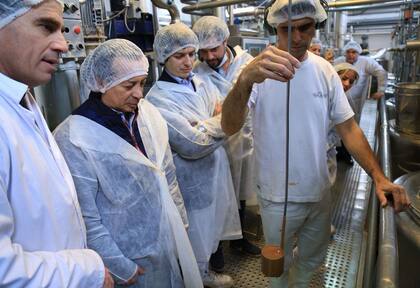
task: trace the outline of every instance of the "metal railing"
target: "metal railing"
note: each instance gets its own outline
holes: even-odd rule
[[[398,260],[398,248],[396,229],[395,217],[393,208],[389,205],[385,208],[380,208],[379,217],[379,236],[377,266],[376,283],[376,287],[398,287],[398,269],[399,265]],[[392,180],[391,169],[391,159],[390,142],[388,120],[384,96],[379,100],[380,129],[379,132],[381,164],[383,170],[386,177]]]

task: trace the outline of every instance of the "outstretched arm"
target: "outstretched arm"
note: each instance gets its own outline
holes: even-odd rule
[[[389,193],[393,196],[394,203],[393,203],[395,211],[399,212],[406,208],[409,204],[409,200],[404,188],[389,181],[389,179],[385,177],[368,142],[359,126],[357,124],[353,117],[342,123],[336,125],[336,129],[344,143],[345,146],[356,160],[362,167],[372,178],[375,184],[376,190],[376,194],[383,208],[387,205],[387,200],[385,195]]]

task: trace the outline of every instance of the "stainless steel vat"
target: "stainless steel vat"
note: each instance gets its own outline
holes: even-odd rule
[[[395,126],[395,120],[389,120],[389,132],[391,145],[392,173],[394,179],[404,174],[420,170],[420,135],[416,135],[408,134],[398,131]]]
[[[420,287],[420,275],[418,266],[420,257],[420,171],[404,175],[397,179],[394,183],[401,185],[405,188],[413,204],[403,212],[396,215],[397,230],[398,238],[399,264],[399,287],[403,288]]]
[[[395,93],[396,99],[396,124],[399,131],[409,134],[420,134],[420,82],[413,82],[411,83],[408,82],[404,83],[398,83],[396,87]]]

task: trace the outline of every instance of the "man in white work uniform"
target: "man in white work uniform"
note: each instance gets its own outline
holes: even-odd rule
[[[372,94],[372,99],[378,99],[384,96],[384,92],[386,87],[387,73],[381,65],[372,58],[365,56],[361,56],[362,48],[356,41],[349,41],[344,47],[344,56],[338,57],[334,62],[335,66],[337,64],[346,62],[354,65],[359,72],[359,79],[348,93],[348,95],[352,100],[354,104],[353,108],[356,115],[356,120],[359,121],[361,112],[365,101],[369,95],[368,94],[369,82],[368,84],[369,76],[377,76],[378,84],[377,92]]]
[[[327,16],[319,0],[292,0],[291,10],[288,9],[288,0],[277,0],[270,8],[267,19],[268,23],[277,30],[278,42],[276,46],[269,47],[243,70],[236,83],[224,102],[222,112],[222,127],[226,134],[231,135],[237,132],[242,127],[249,109],[252,115],[256,160],[258,193],[266,243],[279,245],[285,197],[285,170],[289,171],[288,187],[289,191],[285,237],[285,271],[281,277],[270,279],[270,287],[308,287],[314,272],[322,263],[328,247],[331,218],[330,184],[327,163],[327,134],[332,123],[352,154],[372,178],[376,188],[376,193],[382,206],[387,204],[385,192],[390,192],[394,198],[395,210],[399,211],[407,206],[409,201],[403,188],[393,184],[384,176],[366,139],[354,119],[354,114],[347,100],[339,77],[329,62],[307,51],[317,26],[326,20]],[[290,139],[285,138],[287,101],[287,80],[290,80]],[[293,235],[297,235],[298,256],[292,261]],[[285,149],[287,139],[290,144],[289,159],[289,168],[285,164]],[[291,34],[288,33],[288,20],[291,16]],[[288,36],[290,36],[291,48],[287,53]]]
[[[220,101],[222,102],[236,81],[243,68],[254,59],[253,57],[239,46],[231,47],[227,44],[228,38],[230,34],[226,23],[219,18],[214,16],[203,16],[194,24],[193,29],[197,36],[199,41],[199,49],[198,53],[200,61],[196,62],[193,71],[204,79],[214,84],[218,89],[222,98]],[[255,190],[254,164],[251,121],[249,116],[247,123],[240,132],[230,137],[226,146],[229,158],[234,187],[236,196],[240,204],[240,208],[239,212],[242,230],[244,225],[246,201],[254,196]],[[258,255],[261,253],[260,248],[247,240],[244,235],[243,239],[235,240],[230,242],[230,246],[235,249],[251,255]],[[220,245],[216,253],[212,255],[210,262],[213,269],[217,271],[221,271],[224,265],[222,246]]]
[[[113,287],[113,281],[98,254],[92,250],[86,249],[86,232],[71,174],[60,152],[34,99],[29,92],[29,88],[49,82],[59,60],[59,53],[66,52],[68,46],[63,36],[62,3],[55,0],[1,1],[0,6],[0,202],[0,287]]]

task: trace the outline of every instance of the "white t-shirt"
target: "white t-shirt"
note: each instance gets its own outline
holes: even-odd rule
[[[297,69],[294,77],[291,81],[290,112],[289,185],[289,201],[296,202],[315,202],[320,201],[330,186],[327,162],[327,155],[328,145],[327,136],[331,122],[335,125],[350,119],[354,114],[344,93],[340,79],[331,64],[320,57],[308,52],[308,58],[301,63],[301,67]],[[287,83],[268,79],[263,82],[253,86],[249,105],[252,113],[257,172],[257,180],[260,196],[265,199],[276,202],[284,202],[285,164],[285,143]]]

